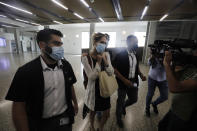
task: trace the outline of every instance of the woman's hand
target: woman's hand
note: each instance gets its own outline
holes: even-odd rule
[[[109,66],[109,64],[107,60],[107,56],[105,52],[102,54],[103,61],[104,59],[105,66]]]
[[[98,54],[97,57],[97,61],[100,65],[101,64],[103,57],[102,55]]]

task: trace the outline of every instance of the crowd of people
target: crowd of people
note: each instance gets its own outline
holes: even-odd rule
[[[41,55],[23,66],[19,67],[12,81],[11,85],[5,99],[13,101],[12,112],[13,121],[17,131],[71,131],[74,118],[78,112],[78,104],[74,86],[77,80],[74,73],[71,65],[64,57],[64,51],[63,44],[61,39],[63,35],[60,31],[52,29],[45,29],[38,32],[37,37],[37,42],[41,51]],[[110,53],[107,52],[107,48],[110,38],[109,34],[95,33],[93,36],[92,49],[87,53],[82,54],[81,61],[84,67],[84,84],[85,88],[84,105],[85,114],[89,113],[90,129],[92,131],[103,131],[105,125],[110,115],[110,107],[111,109],[110,97],[102,97],[100,93],[99,76],[100,72],[105,71],[110,76],[115,75],[118,84],[116,110],[117,125],[121,128],[123,128],[124,124],[122,120],[122,115],[126,115],[126,108],[136,103],[138,99],[138,88],[139,84],[138,75],[143,82],[147,80],[146,76],[140,71],[139,58],[137,53],[138,45],[138,41],[137,37],[133,35],[129,35],[126,40],[127,48],[118,53],[113,61],[111,59]],[[171,106],[169,111],[159,123],[158,126],[158,131],[196,131],[197,103],[195,100],[197,100],[197,67],[192,65],[172,68],[172,55],[170,51],[166,51],[163,62],[159,60],[157,55],[151,53],[151,56],[148,61],[150,68],[148,76],[148,90],[146,98],[145,116],[150,117],[150,106],[154,107],[153,110],[157,115],[159,112],[157,106],[168,99],[168,88],[172,95]],[[157,86],[161,95],[154,101],[151,101]],[[98,129],[95,129],[94,123],[96,114],[100,119]],[[193,56],[197,56],[197,49],[192,49]]]

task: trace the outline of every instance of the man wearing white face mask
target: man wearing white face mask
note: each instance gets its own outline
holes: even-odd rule
[[[72,131],[72,125],[74,122],[74,117],[78,110],[78,106],[74,88],[73,85],[76,81],[76,78],[69,62],[63,59],[64,55],[64,50],[62,46],[63,44],[61,40],[62,34],[61,32],[53,29],[45,29],[38,32],[37,37],[37,42],[41,50],[41,55],[37,58],[19,68],[16,73],[13,80],[7,95],[5,99],[13,101],[13,106],[12,110],[13,114],[13,120],[17,131],[61,131],[65,130],[68,131]]]

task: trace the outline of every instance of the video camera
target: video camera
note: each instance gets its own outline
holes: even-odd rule
[[[167,41],[163,40],[156,40],[155,39],[154,44],[147,46],[150,47],[152,55],[153,55],[159,59],[162,63],[165,55],[165,51],[170,51],[172,54],[172,62],[174,66],[182,66],[191,64],[197,66],[197,57],[192,55],[191,52],[186,51],[188,50],[197,49],[197,42],[195,40],[183,39],[176,39]]]

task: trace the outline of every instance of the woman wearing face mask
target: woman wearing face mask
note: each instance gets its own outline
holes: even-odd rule
[[[110,101],[110,97],[108,98],[104,98],[100,96],[99,83],[99,76],[98,78],[99,72],[100,72],[104,70],[109,74],[107,75],[112,75],[114,72],[113,68],[111,64],[110,56],[108,52],[105,52],[107,42],[106,35],[101,33],[96,33],[93,37],[93,48],[87,56],[87,54],[83,54],[82,59],[82,64],[84,65],[84,69],[86,74],[88,78],[88,82],[86,92],[85,99],[85,103],[88,108],[89,108],[90,112],[90,119],[91,127],[90,125],[91,130],[95,131],[94,124],[95,113],[98,111],[99,111],[103,112],[101,120],[99,124],[99,131],[103,131],[104,124],[105,124],[110,114],[110,108],[111,106]]]

